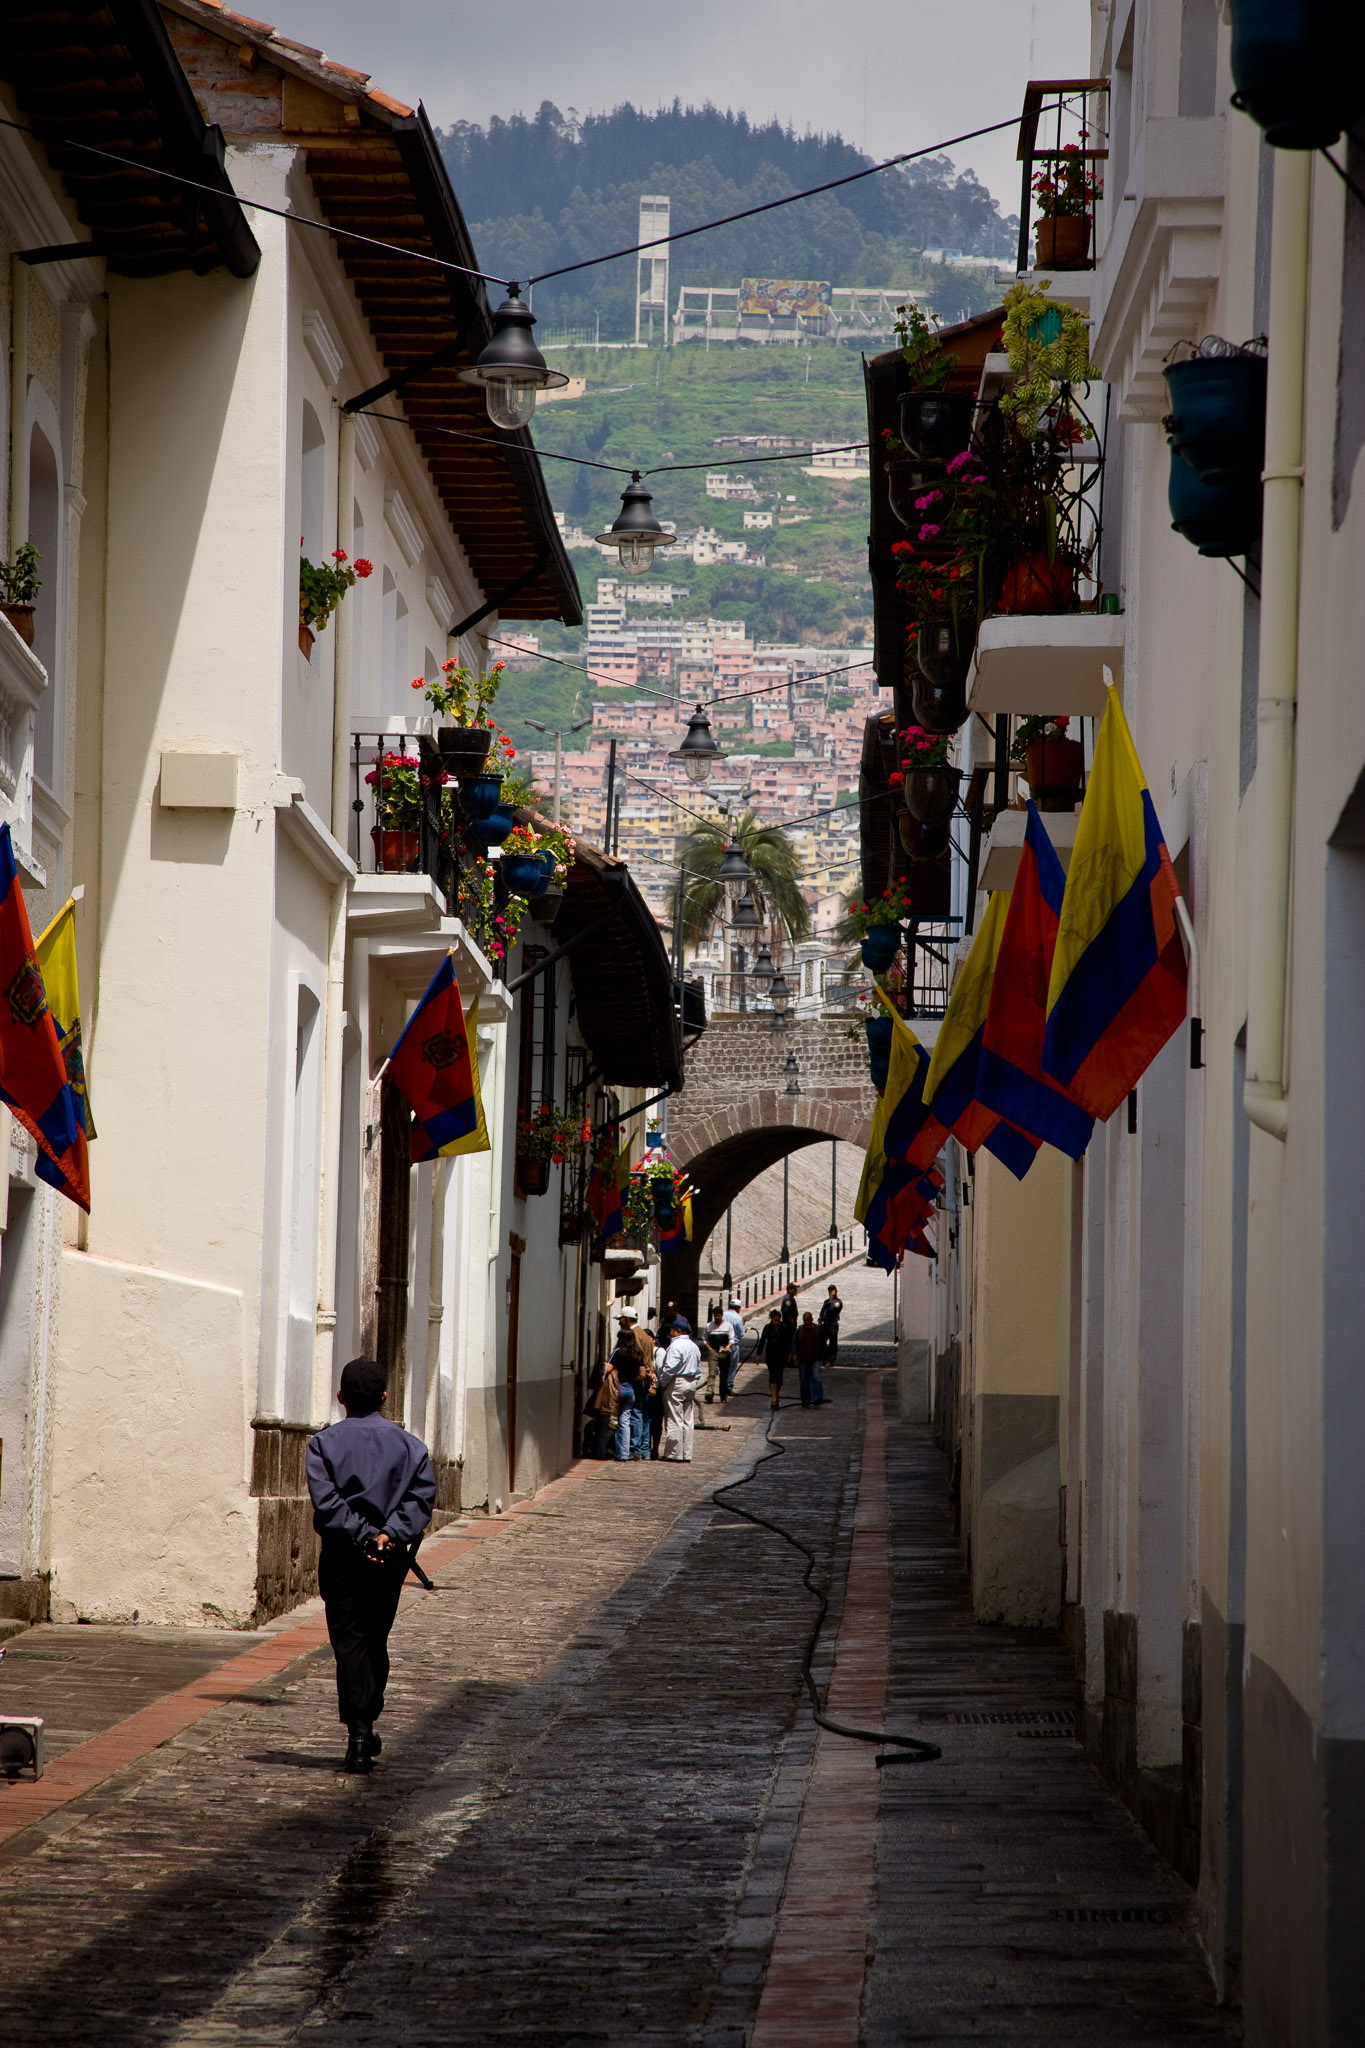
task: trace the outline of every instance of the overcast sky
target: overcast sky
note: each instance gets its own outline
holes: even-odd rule
[[[1088,71],[1088,0],[691,0],[633,11],[626,0],[382,0],[277,0],[269,11],[278,30],[372,74],[377,85],[408,102],[423,101],[435,125],[535,110],[544,98],[588,114],[628,100],[648,110],[678,97],[686,104],[711,100],[762,121],[774,116],[800,130],[835,131],[879,159],[1017,114],[1027,78],[1085,76]],[[1017,138],[1007,133],[954,148],[956,162],[975,169],[1009,212],[1018,209]]]

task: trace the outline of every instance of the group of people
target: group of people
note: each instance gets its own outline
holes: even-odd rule
[[[747,1336],[739,1304],[731,1299],[726,1307],[713,1303],[704,1328],[695,1336],[688,1319],[667,1306],[657,1321],[652,1312],[643,1327],[632,1310],[619,1317],[616,1343],[589,1395],[589,1427],[585,1429],[585,1450],[602,1458],[683,1461],[692,1459],[697,1404],[728,1403]],[[748,1358],[761,1358],[767,1367],[770,1407],[779,1408],[786,1369],[795,1363],[802,1407],[819,1406],[827,1402],[819,1366],[837,1360],[839,1323],[843,1304],[832,1283],[818,1315],[801,1309],[791,1283],[753,1340]]]

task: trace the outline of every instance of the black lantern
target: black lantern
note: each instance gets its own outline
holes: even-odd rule
[[[737,901],[731,922],[732,928],[739,931],[755,931],[761,929],[762,920],[751,896],[746,888]]]
[[[801,1092],[799,1081],[799,1068],[794,1052],[789,1052],[784,1063],[783,1072],[787,1077],[785,1090],[786,1096],[798,1096]]]
[[[775,969],[769,945],[765,940],[758,950],[752,971],[754,980],[760,985],[761,990],[773,981]]]
[[[734,888],[743,888],[755,879],[753,872],[744,856],[738,839],[732,838],[726,842],[722,860],[715,879],[722,884]]]
[[[678,748],[670,753],[669,758],[682,761],[688,778],[697,784],[707,779],[713,765],[723,757],[711,731],[704,707],[698,704],[694,713],[689,719],[686,733]]]
[[[656,548],[675,546],[677,535],[661,527],[653,513],[652,496],[642,483],[640,473],[636,470],[622,495],[622,509],[609,530],[594,537],[598,545],[617,547],[620,566],[626,573],[636,575],[647,573],[652,566]]]
[[[791,989],[780,969],[775,974],[768,992],[773,1011],[780,1016],[784,1015],[789,1008],[791,1000]]]
[[[493,332],[472,367],[459,373],[461,381],[483,385],[489,418],[502,429],[515,429],[528,424],[534,412],[537,394],[541,390],[562,388],[570,382],[566,374],[549,369],[531,334],[536,318],[520,298],[518,284],[508,285],[508,296],[493,314]]]

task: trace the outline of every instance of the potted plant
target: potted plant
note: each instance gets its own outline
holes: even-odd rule
[[[922,461],[943,461],[964,451],[970,440],[975,403],[970,395],[949,393],[943,388],[957,365],[957,358],[938,340],[937,321],[926,316],[916,303],[897,308],[896,332],[910,387],[900,400],[900,440],[907,454]]]
[[[1052,302],[1049,281],[1021,280],[1006,293],[1002,302],[1005,316],[1002,337],[1013,375],[1012,387],[999,401],[1000,411],[1029,443],[1037,438],[1044,415],[1057,406],[1073,387],[1086,384],[1100,373],[1089,358],[1089,319],[1072,307]],[[1089,438],[1089,428],[1079,422],[1081,438]]]
[[[509,889],[522,897],[533,898],[541,894],[548,883],[549,876],[540,854],[541,841],[534,829],[525,823],[514,826],[503,843],[502,858],[502,875]]]
[[[1096,176],[1088,169],[1086,154],[1073,143],[1047,159],[1048,167],[1036,175],[1032,182],[1038,217],[1035,238],[1036,261],[1039,268],[1076,269],[1087,266],[1094,202],[1100,188]]]
[[[1205,557],[1224,558],[1249,552],[1260,541],[1264,498],[1259,477],[1246,477],[1219,484],[1204,482],[1176,446],[1172,445],[1167,495],[1172,527]]]
[[[541,1196],[548,1190],[550,1164],[562,1165],[572,1149],[590,1141],[592,1128],[585,1124],[581,1116],[558,1108],[553,1103],[543,1103],[532,1118],[521,1121],[517,1126],[516,1171],[517,1185],[525,1196]]]
[[[1080,795],[1085,770],[1082,742],[1067,737],[1068,716],[1037,715],[1020,719],[1011,747],[1011,760],[1024,766],[1034,801],[1040,811],[1071,811]]]
[[[454,892],[458,915],[477,945],[493,961],[505,960],[515,942],[527,907],[524,899],[512,895],[500,903],[492,863],[478,855],[459,866]]]
[[[544,872],[543,886],[529,902],[529,913],[535,921],[544,925],[552,924],[563,900],[569,873],[575,857],[576,849],[574,840],[565,828],[555,827],[540,834],[539,858]]]
[[[489,714],[502,678],[504,664],[496,662],[483,677],[472,677],[468,668],[451,658],[441,664],[438,678],[414,678],[412,688],[421,691],[436,713],[452,722],[438,729],[436,739],[444,764],[459,780],[481,774],[498,727]]]
[[[1365,109],[1365,57],[1357,14],[1320,0],[1236,0],[1231,12],[1231,72],[1236,89],[1231,101],[1259,124],[1271,146],[1304,150],[1329,148]]]
[[[364,782],[374,791],[375,825],[370,829],[378,872],[414,872],[420,862],[420,830],[425,784],[419,758],[404,751],[385,750],[376,755]]]
[[[901,732],[901,756],[903,767],[902,799],[905,810],[924,824],[938,824],[948,819],[955,808],[960,780],[960,770],[948,764],[950,737],[912,724]]]
[[[897,815],[897,827],[901,845],[913,861],[930,861],[940,859],[948,848],[950,837],[950,817],[929,821],[922,821],[903,808]]]
[[[889,888],[880,896],[850,907],[849,919],[859,939],[862,962],[873,973],[883,973],[894,961],[901,942],[900,918],[909,912],[901,890]]]
[[[331,616],[356,580],[366,580],[372,573],[372,563],[365,558],[357,558],[353,564],[344,549],[335,549],[327,563],[314,564],[305,555],[300,558],[299,600],[299,647],[304,656],[310,658],[316,633],[324,631]]]
[[[28,646],[32,647],[34,635],[34,611],[37,593],[43,587],[36,570],[40,557],[36,546],[30,541],[22,544],[16,549],[12,562],[0,562],[0,611]]]
[[[1204,484],[1258,483],[1264,463],[1267,365],[1264,343],[1233,344],[1210,335],[1184,359],[1168,363],[1164,373],[1172,407],[1164,422],[1170,446],[1178,451]]]

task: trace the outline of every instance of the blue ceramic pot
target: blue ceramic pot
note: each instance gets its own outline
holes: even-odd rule
[[[501,798],[502,780],[501,774],[487,774],[474,777],[460,784],[460,801],[467,814],[474,819],[487,818],[497,807]]]
[[[1222,558],[1247,553],[1260,539],[1262,518],[1262,493],[1259,475],[1248,475],[1240,481],[1222,484],[1206,484],[1172,444],[1168,497],[1172,527],[1205,557]]]
[[[496,807],[484,816],[476,816],[469,821],[468,834],[471,839],[486,848],[501,845],[513,829],[514,821],[511,811]]]
[[[1365,108],[1365,53],[1359,9],[1341,6],[1338,0],[1234,0],[1230,57],[1235,90],[1232,101],[1262,127],[1271,146],[1303,150],[1329,147]]]
[[[517,895],[528,898],[544,893],[549,881],[540,855],[505,855],[501,864],[502,873],[509,888]]]
[[[1198,357],[1170,365],[1165,373],[1171,404],[1169,440],[1205,485],[1219,485],[1258,481],[1264,464],[1267,365],[1264,357],[1249,353],[1223,357]]]
[[[873,973],[885,972],[893,963],[899,950],[901,939],[899,924],[872,927],[861,942],[860,951],[863,964]]]

